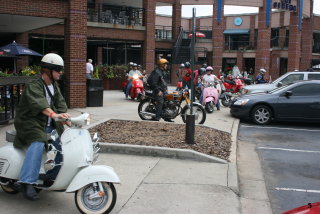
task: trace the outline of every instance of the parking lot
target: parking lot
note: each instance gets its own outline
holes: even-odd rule
[[[320,127],[315,124],[287,123],[276,123],[266,126],[259,126],[246,123],[242,123],[239,127],[238,138],[239,145],[249,144],[254,145],[259,157],[267,190],[273,213],[279,213],[310,203],[319,201],[320,191],[320,168],[319,164],[320,160]]]

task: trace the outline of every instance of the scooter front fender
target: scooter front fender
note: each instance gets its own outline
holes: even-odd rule
[[[98,182],[103,182],[120,183],[120,180],[118,176],[112,167],[101,165],[91,165],[89,166],[84,168],[80,171],[77,174],[73,179],[69,185],[66,191],[67,193],[74,192],[79,189],[91,183]]]

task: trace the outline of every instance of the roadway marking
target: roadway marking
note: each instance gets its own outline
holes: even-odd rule
[[[258,147],[258,149],[273,150],[288,151],[293,152],[297,152],[312,153],[320,153],[320,151],[303,150],[291,149],[281,148],[267,147]]]
[[[241,125],[241,127],[255,128],[266,129],[277,129],[288,130],[292,130],[305,131],[309,131],[314,132],[312,131],[320,132],[320,130],[315,130],[305,129],[289,128],[275,127],[267,126],[269,127],[263,126],[255,126],[245,125]]]
[[[302,192],[311,193],[315,193],[320,194],[320,190],[313,190],[301,189],[287,188],[282,188],[276,187],[278,188],[274,188],[277,190],[284,191],[289,191]]]

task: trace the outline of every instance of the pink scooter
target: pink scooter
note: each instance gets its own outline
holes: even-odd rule
[[[215,83],[211,82],[213,83],[209,82],[211,83],[204,84],[203,87],[203,96],[202,103],[205,107],[205,108],[208,113],[212,113],[214,111],[214,107],[217,103],[219,99],[219,95],[218,91],[215,86]]]

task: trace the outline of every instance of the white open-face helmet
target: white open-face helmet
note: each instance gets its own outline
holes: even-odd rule
[[[259,70],[260,73],[265,74],[266,72],[266,70],[262,68]]]
[[[48,68],[50,70],[60,71],[62,70],[64,66],[64,62],[62,58],[62,57],[57,54],[53,53],[49,53],[44,56],[43,57],[41,60],[41,67]]]

